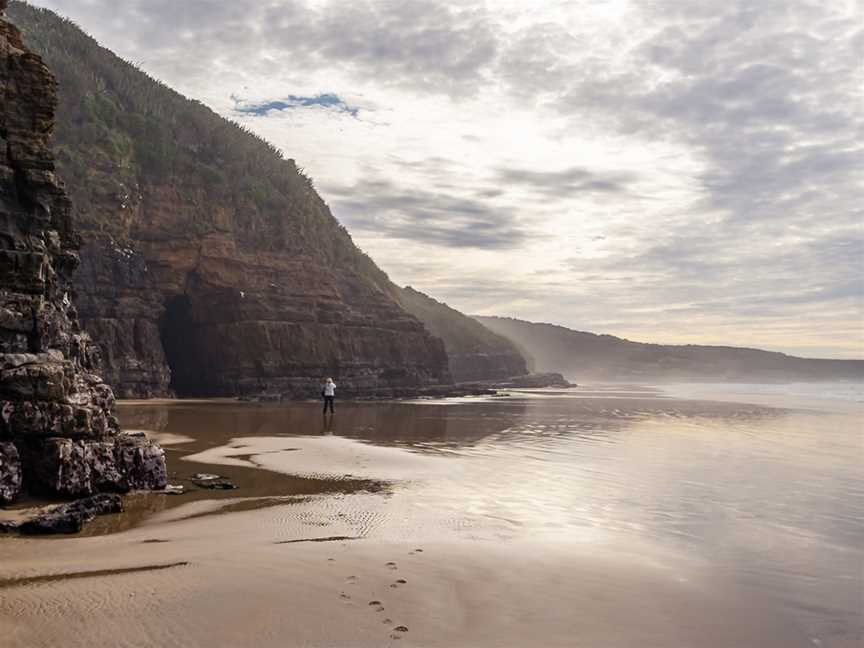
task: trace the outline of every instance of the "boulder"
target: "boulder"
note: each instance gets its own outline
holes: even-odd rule
[[[103,493],[45,509],[23,522],[17,525],[17,531],[23,535],[69,534],[80,532],[84,525],[99,515],[122,512],[124,507],[120,495]]]

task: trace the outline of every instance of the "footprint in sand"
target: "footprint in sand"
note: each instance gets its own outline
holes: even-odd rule
[[[346,578],[346,582],[349,584],[357,584],[359,581],[358,577],[352,575]]]
[[[351,599],[350,595],[346,594],[345,592],[341,592],[340,594],[340,598],[344,600],[349,600]]]
[[[394,622],[389,618],[386,618],[381,622],[384,624],[388,625]]]
[[[396,563],[391,561],[392,562],[387,562],[386,565],[389,569],[394,570],[398,569],[397,565]]]
[[[395,583],[393,583],[388,587],[392,588],[396,588],[399,586]]]
[[[393,640],[400,640],[401,638],[401,636],[397,634],[391,632],[390,637]]]
[[[380,606],[382,605],[381,601],[375,600],[373,600],[368,603],[369,606]]]
[[[407,584],[407,580],[403,579],[399,579],[395,582],[398,584]]]
[[[418,548],[414,550],[414,551],[418,553],[422,553],[423,551],[423,549]]]
[[[394,632],[399,632],[401,633],[408,632],[408,627],[404,626],[405,625],[401,625],[394,628]]]

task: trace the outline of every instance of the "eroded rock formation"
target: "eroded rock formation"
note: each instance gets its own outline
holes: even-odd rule
[[[0,503],[11,501],[23,487],[33,492],[74,496],[107,490],[114,491],[165,486],[166,477],[163,451],[142,437],[122,434],[111,411],[115,396],[97,374],[97,349],[80,327],[70,295],[71,276],[78,263],[78,240],[72,225],[70,201],[55,174],[54,158],[49,146],[57,100],[55,79],[40,58],[26,49],[17,30],[3,16],[7,0],[0,0]]]

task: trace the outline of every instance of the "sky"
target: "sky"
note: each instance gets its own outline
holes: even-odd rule
[[[864,358],[864,2],[860,0],[461,0],[457,2],[410,0],[37,0],[32,3],[65,14],[107,47],[169,85],[267,138],[305,169],[337,218],[397,284],[413,286],[466,313],[511,316],[652,342],[753,346],[805,356]]]

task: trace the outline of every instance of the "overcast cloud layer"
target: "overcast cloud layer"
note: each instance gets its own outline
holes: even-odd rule
[[[809,356],[864,357],[862,318],[864,311],[864,115],[862,109],[864,10],[860,1],[758,0],[574,0],[527,3],[504,0],[481,2],[268,0],[40,0],[36,3],[70,17],[105,45],[177,89],[265,136],[305,168],[354,239],[400,284],[410,284],[468,313],[508,315],[649,341],[757,346]]]

